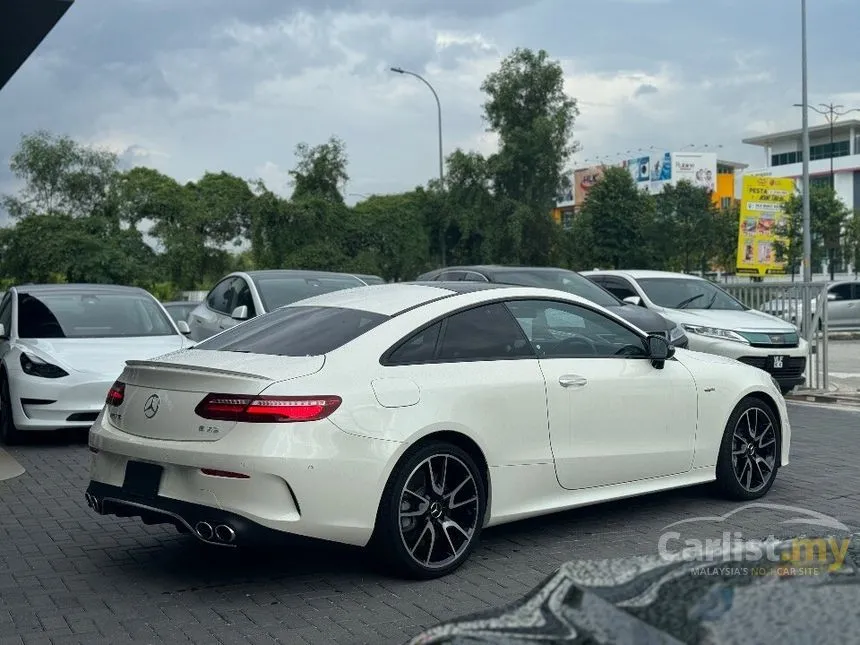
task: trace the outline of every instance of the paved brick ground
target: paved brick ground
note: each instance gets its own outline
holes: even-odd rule
[[[510,602],[529,590],[565,560],[654,553],[663,527],[682,518],[725,513],[735,508],[701,488],[639,498],[502,527],[487,532],[479,552],[458,573],[441,580],[414,584],[380,577],[365,562],[361,551],[328,547],[294,552],[284,549],[245,553],[209,549],[169,528],[143,526],[139,521],[98,518],[83,501],[89,453],[80,438],[70,441],[53,439],[10,451],[27,469],[26,475],[0,484],[0,644],[61,643],[206,643],[403,643],[426,627],[457,615]],[[795,432],[792,467],[782,472],[766,502],[803,507],[833,516],[852,527],[860,525],[860,413],[804,406],[791,406]],[[787,516],[772,509],[744,510],[721,524],[705,522],[685,528],[687,536],[712,537],[725,530],[743,531],[745,537],[764,537],[800,529],[778,525]]]

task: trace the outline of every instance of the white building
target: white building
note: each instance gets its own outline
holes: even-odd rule
[[[833,125],[827,124],[810,127],[810,183],[820,182],[829,184],[832,164],[835,191],[848,208],[860,209],[860,120],[837,121]],[[784,177],[802,178],[802,130],[798,129],[744,139],[743,143],[763,147],[765,167],[747,169],[744,174]]]

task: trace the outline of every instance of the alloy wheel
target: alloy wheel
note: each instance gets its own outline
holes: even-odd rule
[[[480,503],[479,486],[470,468],[458,457],[448,454],[435,454],[421,461],[410,474],[402,490],[399,501],[398,526],[401,539],[410,557],[422,568],[439,569],[446,567],[461,557],[471,544],[478,528]]]
[[[732,439],[732,465],[735,476],[743,489],[750,493],[756,493],[767,486],[773,474],[776,464],[777,452],[776,429],[770,415],[759,407],[749,407],[739,418],[734,429]]]

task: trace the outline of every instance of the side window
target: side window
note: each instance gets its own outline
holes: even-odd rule
[[[837,301],[848,300],[852,299],[852,284],[847,283],[845,284],[835,285],[829,289],[829,294],[834,294]]]
[[[534,300],[530,301],[511,301],[507,305],[531,342],[540,358],[646,358],[648,354],[644,340],[639,335],[613,320],[588,308],[564,302]]]
[[[856,300],[860,300],[860,283],[854,283],[853,286],[853,294],[852,299]]]
[[[436,348],[442,324],[443,323],[439,322],[417,333],[401,345],[389,356],[388,364],[403,365],[427,362],[432,361],[435,355]]]
[[[12,315],[12,300],[11,296],[8,292],[0,303],[0,322],[3,326],[5,336],[8,337],[11,335]]]
[[[436,279],[438,281],[462,281],[466,274],[462,271],[445,271],[440,274]]]
[[[230,307],[233,301],[233,291],[231,288],[234,282],[233,277],[222,281],[214,287],[207,298],[207,304],[209,308],[222,313],[230,314],[232,310]]]
[[[483,275],[479,273],[470,271],[471,272],[466,272],[465,276],[462,280],[469,281],[488,282],[488,279]]]
[[[478,307],[454,314],[447,318],[444,325],[437,359],[446,361],[471,360],[498,360],[536,356],[524,334],[503,304],[495,303]]]
[[[237,279],[236,284],[238,291],[235,302],[232,306],[233,309],[240,306],[247,306],[249,318],[252,318],[256,316],[252,293],[249,286],[245,280],[241,279]]]
[[[622,300],[627,297],[638,296],[637,292],[633,288],[628,282],[619,278],[605,277],[600,285],[617,297]]]

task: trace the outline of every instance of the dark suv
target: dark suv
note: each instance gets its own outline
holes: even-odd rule
[[[554,289],[570,293],[588,300],[611,311],[647,333],[663,335],[674,347],[687,348],[689,341],[683,329],[655,312],[624,302],[578,273],[566,269],[545,267],[530,267],[487,265],[449,267],[428,272],[417,277],[415,282],[442,281],[475,281]]]

